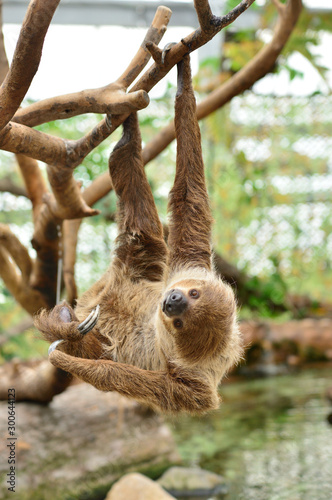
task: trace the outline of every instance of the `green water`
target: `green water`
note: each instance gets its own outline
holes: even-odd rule
[[[182,456],[186,465],[199,465],[224,476],[229,489],[227,495],[219,498],[229,500],[332,500],[332,426],[327,423],[327,415],[332,412],[332,407],[325,397],[326,389],[332,385],[332,366],[321,369],[310,369],[297,374],[261,379],[243,381],[224,384],[221,391],[223,402],[219,411],[201,418],[184,417],[170,423]]]

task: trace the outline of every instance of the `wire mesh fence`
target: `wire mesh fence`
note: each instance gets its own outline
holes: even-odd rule
[[[320,300],[332,297],[332,203],[331,199],[332,177],[332,97],[319,95],[308,97],[277,97],[256,95],[250,92],[243,96],[234,98],[219,122],[219,131],[228,150],[219,150],[223,160],[214,157],[209,166],[213,169],[212,163],[224,163],[223,172],[218,179],[210,177],[209,187],[215,212],[221,213],[216,235],[216,242],[222,252],[250,274],[268,277],[277,272],[282,277],[293,292],[308,294]],[[210,131],[218,122],[210,123]],[[235,196],[235,203],[231,203],[231,196]]]

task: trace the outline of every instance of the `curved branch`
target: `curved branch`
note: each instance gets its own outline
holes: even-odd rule
[[[5,224],[0,224],[0,246],[6,250],[21,271],[23,281],[28,282],[31,273],[32,267],[32,263],[31,259],[27,250],[18,239]]]
[[[100,212],[100,211],[92,209],[86,204],[81,195],[79,187],[73,176],[72,169],[55,167],[48,164],[47,168],[48,178],[52,189],[52,193],[46,193],[43,198],[44,202],[48,205],[50,210],[54,217],[62,220],[67,219],[74,219],[96,215]]]
[[[24,155],[17,154],[16,157],[26,188],[26,194],[32,202],[33,216],[35,221],[40,209],[43,202],[43,196],[47,191],[46,184],[42,175],[37,161]]]
[[[66,141],[58,137],[53,136],[14,122],[10,122],[4,129],[0,131],[0,148],[7,151],[24,155],[55,165],[66,165],[67,159],[67,144],[71,141]]]
[[[206,117],[227,103],[235,96],[240,94],[251,87],[255,82],[262,78],[271,71],[274,66],[276,61],[287,41],[301,12],[302,4],[301,0],[288,0],[287,4],[283,4],[284,10],[278,10],[279,15],[278,19],[271,42],[264,46],[253,59],[248,62],[244,67],[197,105],[197,116],[199,120]],[[174,122],[172,121],[154,137],[152,141],[146,145],[143,151],[143,155],[144,163],[146,164],[160,154],[175,138]]]
[[[255,0],[243,0],[231,11],[223,17],[213,16],[209,6],[207,0],[195,0],[195,6],[199,20],[203,24],[200,27],[179,42],[172,45],[167,51],[167,55],[160,63],[156,63],[145,73],[131,90],[132,92],[142,89],[148,92],[169,72],[172,67],[178,63],[187,53],[191,53],[207,43],[222,29],[233,22],[238,16],[250,7]],[[208,10],[207,14],[202,14],[206,5],[208,5]],[[210,23],[206,21],[206,15],[210,19]]]
[[[45,36],[51,20],[60,0],[32,0],[29,5],[21,30],[10,68],[0,90],[0,130],[2,130],[9,122],[19,107],[24,97],[39,66]]]
[[[0,180],[0,192],[7,192],[16,196],[21,196],[28,197],[27,193],[25,189],[25,188],[15,184],[9,177],[6,177]]]
[[[3,280],[6,287],[20,305],[28,312],[32,315],[41,308],[47,305],[42,296],[37,290],[32,289],[26,281],[22,279],[22,275],[17,272],[17,268],[10,258],[10,255],[6,248],[0,245],[0,276]]]
[[[112,114],[130,113],[147,107],[149,103],[149,96],[145,91],[141,90],[127,95],[124,88],[115,82],[105,87],[96,89],[90,89],[82,91],[50,98],[34,103],[24,108],[20,108],[16,113],[12,121],[31,127],[34,127],[43,123],[55,120],[68,118],[87,113]]]
[[[171,11],[166,7],[158,7],[155,16],[139,49],[135,56],[122,75],[113,83],[101,88],[96,89],[84,90],[83,91],[46,99],[28,106],[17,111],[13,121],[32,127],[57,119],[64,119],[86,113],[90,113],[113,114],[117,115],[134,111],[145,108],[149,103],[149,98],[146,92],[142,90],[128,94],[125,92],[128,87],[136,78],[144,68],[148,62],[151,56],[146,47],[147,42],[159,43],[163,36],[171,16]]]
[[[159,6],[157,10],[153,21],[137,53],[125,71],[116,81],[127,89],[141,72],[149,60],[151,56],[150,52],[147,49],[147,44],[152,43],[158,45],[164,34],[172,14],[171,10],[163,6]]]

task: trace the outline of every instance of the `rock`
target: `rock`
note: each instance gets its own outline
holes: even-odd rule
[[[228,492],[223,477],[212,472],[196,467],[190,468],[175,466],[173,466],[164,473],[161,478],[157,481],[163,488],[176,497],[179,496],[188,496],[189,494],[193,496],[206,495],[208,496]]]
[[[105,500],[171,500],[175,498],[167,493],[161,486],[150,479],[138,473],[131,473],[124,476],[117,482],[112,487]]]
[[[18,473],[16,480],[16,498],[27,500],[45,500],[50,498],[50,491],[52,500],[68,498],[104,498],[112,484],[124,474],[133,470],[155,475],[159,475],[168,467],[180,461],[171,433],[161,417],[116,393],[103,393],[84,383],[69,387],[67,391],[59,395],[47,406],[28,403],[16,403],[15,412],[15,463]],[[7,402],[0,402],[0,434],[2,438],[0,442],[0,499],[13,499],[12,493],[8,488],[5,477],[9,471],[8,456]]]

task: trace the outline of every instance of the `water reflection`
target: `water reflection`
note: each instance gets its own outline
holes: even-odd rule
[[[220,498],[227,500],[332,500],[332,428],[326,420],[331,408],[325,397],[326,390],[332,383],[332,367],[321,369],[307,370],[297,374],[264,379],[235,382],[224,385],[222,389],[223,403],[219,411],[201,418],[184,417],[170,422],[182,455],[186,464],[197,465],[223,475],[229,487],[228,493]]]

